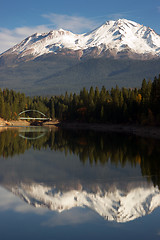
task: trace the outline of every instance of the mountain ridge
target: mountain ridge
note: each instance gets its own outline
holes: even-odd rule
[[[62,29],[52,31],[43,34],[37,33],[25,39],[21,42],[0,55],[0,86],[2,89],[7,88],[22,92],[30,96],[39,95],[57,95],[73,92],[77,93],[85,86],[88,90],[91,86],[100,88],[104,85],[108,89],[116,86],[129,88],[140,87],[143,79],[152,79],[160,73],[160,36],[153,31],[152,29],[129,20],[121,19],[116,21],[109,21],[89,33],[79,34],[75,34]]]
[[[80,34],[75,34],[69,31],[61,29],[57,30],[53,30],[47,33],[36,33],[28,37],[21,42],[0,55],[1,57],[9,54],[13,54],[17,55],[20,60],[25,59],[28,55],[30,60],[38,57],[44,54],[52,53],[56,54],[65,53],[64,49],[67,50],[73,54],[73,52],[78,52],[79,58],[92,57],[101,57],[101,56],[118,58],[126,56],[130,58],[137,59],[150,59],[160,57],[160,37],[153,29],[144,26],[132,21],[124,19],[120,19],[116,21],[111,20],[106,22],[99,27],[92,31],[88,33]]]
[[[122,223],[131,221],[151,213],[156,208],[160,206],[160,192],[158,187],[144,185],[144,184],[128,190],[124,190],[116,188],[111,190],[102,190],[98,187],[96,191],[90,191],[89,189],[85,189],[84,186],[79,186],[79,189],[71,189],[66,191],[57,189],[56,186],[50,187],[43,185],[34,183],[29,185],[22,183],[15,187],[6,186],[8,190],[12,191],[12,193],[19,197],[29,204],[35,207],[40,207],[47,208],[53,211],[56,211],[60,213],[64,211],[69,210],[75,207],[86,207],[91,209],[96,212],[102,217],[106,220],[111,221],[121,222]]]

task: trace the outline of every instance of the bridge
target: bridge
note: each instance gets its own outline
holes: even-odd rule
[[[37,110],[25,110],[21,112],[18,114],[20,120],[34,120],[37,121],[35,120],[40,121],[49,121],[52,119],[50,118],[49,118],[43,113]],[[22,117],[20,116],[24,113],[27,113],[28,112],[35,112],[40,114],[44,117]]]

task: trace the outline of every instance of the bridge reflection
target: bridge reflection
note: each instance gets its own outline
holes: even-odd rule
[[[34,140],[44,137],[48,131],[48,129],[47,128],[43,128],[27,127],[29,128],[19,129],[18,133],[19,131],[19,136],[24,139],[30,140]],[[36,133],[36,137],[35,135]]]

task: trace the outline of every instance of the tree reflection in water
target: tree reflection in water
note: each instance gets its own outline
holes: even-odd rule
[[[23,127],[23,137],[24,138],[20,137],[22,130],[21,128],[11,128],[9,129],[5,129],[0,132],[0,150],[1,162],[5,159],[9,159],[16,155],[23,154],[27,150],[31,149],[39,150],[48,148],[53,151],[64,151],[66,155],[71,153],[78,156],[80,160],[84,165],[88,163],[91,165],[102,164],[100,165],[105,165],[109,163],[116,166],[121,165],[121,167],[125,167],[127,163],[132,166],[136,166],[137,164],[140,166],[142,175],[148,178],[148,180],[153,182],[154,186],[158,185],[159,189],[160,187],[160,144],[160,140],[139,137],[131,135],[118,134],[114,133],[102,133],[91,131],[82,130],[78,131],[72,130],[61,130],[63,129],[56,130],[53,128],[50,129],[46,128],[34,128],[30,132],[27,127],[25,132]],[[40,135],[43,137],[38,137]]]

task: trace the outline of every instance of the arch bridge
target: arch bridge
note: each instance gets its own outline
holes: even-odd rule
[[[20,120],[31,120],[44,121],[48,121],[52,119],[50,118],[49,118],[43,113],[37,110],[33,110],[29,109],[30,110],[25,110],[19,113],[18,115]],[[20,116],[24,113],[27,113],[28,112],[35,112],[40,114],[44,117],[24,117]]]

